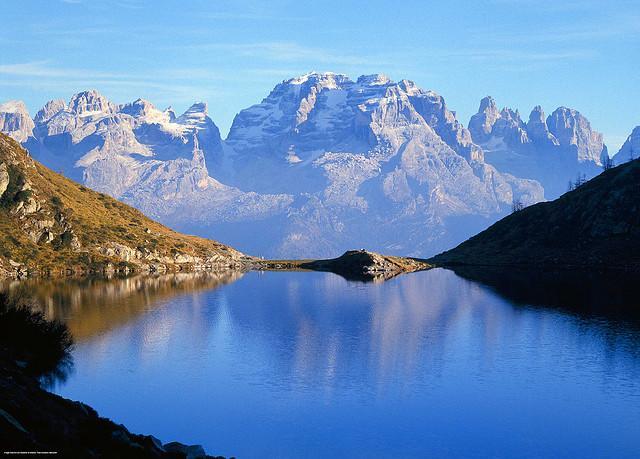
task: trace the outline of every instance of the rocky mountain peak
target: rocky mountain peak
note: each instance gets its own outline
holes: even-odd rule
[[[549,130],[558,140],[561,145],[570,146],[574,147],[576,152],[578,161],[592,161],[600,166],[603,152],[607,150],[604,144],[602,134],[592,130],[590,123],[581,113],[574,109],[563,107],[558,107],[547,119],[547,125]]]
[[[485,97],[481,99],[480,104],[478,111],[478,113],[497,113],[498,109],[495,101],[493,97],[489,96],[485,96]]]
[[[208,107],[207,103],[203,102],[195,103],[190,107],[181,115],[175,120],[179,124],[201,128],[203,128],[205,124],[212,123],[208,116]]]
[[[101,113],[109,113],[114,111],[114,107],[105,96],[101,95],[97,90],[88,90],[73,95],[69,103],[69,110],[73,113],[80,116]]]
[[[24,142],[31,136],[34,128],[34,124],[25,105],[22,101],[13,100],[0,104],[0,131],[7,134],[19,142]]]
[[[487,96],[482,99],[477,113],[471,117],[468,127],[474,141],[481,143],[487,141],[491,134],[494,125],[500,117],[500,113],[494,100],[491,96]]]
[[[168,106],[163,112],[168,118],[170,122],[175,122],[177,118],[177,116],[174,110],[171,106]]]
[[[11,100],[0,104],[0,112],[7,113],[28,113],[26,106],[23,101],[17,100]]]
[[[313,71],[285,81],[284,83],[290,85],[307,85],[312,86],[319,85],[323,87],[336,87],[345,82],[350,81],[346,75],[333,73],[334,72],[317,72]]]
[[[521,127],[523,127],[523,123],[518,109],[514,110],[505,106],[500,112],[501,119],[502,118],[512,122]]]
[[[150,102],[143,99],[139,98],[134,101],[130,103],[125,104],[120,107],[120,112],[136,117],[142,117],[147,116],[155,112],[159,112],[154,105]]]
[[[34,119],[36,124],[41,124],[46,122],[50,120],[54,116],[61,111],[67,108],[66,102],[62,99],[55,99],[47,102],[43,108],[39,110]]]
[[[529,116],[529,122],[532,123],[538,124],[539,123],[545,123],[545,114],[543,109],[540,105],[536,105],[532,110]]]
[[[526,125],[526,129],[530,139],[534,142],[539,142],[545,146],[559,145],[558,140],[549,131],[546,123],[544,111],[540,105],[536,105],[532,110],[529,116],[529,119]]]

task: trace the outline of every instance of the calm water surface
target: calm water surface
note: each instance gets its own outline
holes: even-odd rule
[[[74,372],[54,389],[60,395],[85,402],[137,433],[152,434],[164,440],[203,444],[209,453],[250,457],[640,457],[640,326],[623,311],[619,315],[603,314],[601,310],[615,310],[633,297],[613,298],[608,292],[595,300],[584,280],[555,296],[551,286],[526,276],[522,286],[510,280],[500,285],[470,281],[450,271],[439,269],[395,278],[383,283],[350,282],[329,273],[254,273],[213,276],[174,276],[73,284],[40,284],[30,287],[44,300],[47,314],[66,320],[77,338]]]

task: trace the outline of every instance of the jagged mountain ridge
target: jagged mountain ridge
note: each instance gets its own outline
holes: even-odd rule
[[[68,102],[51,100],[35,117],[31,136],[24,143],[36,159],[91,187],[111,194],[177,229],[215,237],[254,253],[272,256],[328,257],[352,247],[365,246],[382,252],[427,256],[462,240],[508,212],[514,200],[530,204],[544,199],[540,184],[495,167],[470,129],[465,128],[436,92],[423,90],[408,80],[393,82],[383,75],[362,76],[355,81],[334,73],[311,73],[279,83],[261,103],[239,112],[225,142],[206,112],[205,104],[196,104],[179,117],[170,109],[162,111],[142,99],[126,104],[114,104],[95,91],[79,93]],[[537,138],[533,122],[527,134]]]
[[[519,111],[506,108],[499,110],[494,99],[488,96],[481,100],[478,112],[469,120],[469,128],[474,142],[481,146],[485,153],[486,160],[502,171],[539,181],[543,185],[547,199],[553,199],[567,191],[567,183],[580,175],[590,178],[598,174],[602,169],[603,160],[608,156],[607,148],[604,144],[602,135],[592,129],[588,120],[576,110],[565,107],[559,107],[546,118],[542,107],[538,106],[533,108],[526,123],[521,119]]]

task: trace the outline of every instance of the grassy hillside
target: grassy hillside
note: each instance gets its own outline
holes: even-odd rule
[[[142,213],[103,194],[92,191],[50,170],[31,159],[19,143],[0,133],[0,272],[27,272],[58,271],[68,269],[101,270],[110,265],[133,269],[170,270],[198,265],[233,264],[243,256],[240,252],[217,242],[178,233],[146,217]]]
[[[534,205],[510,215],[455,248],[434,257],[430,261],[438,265],[523,265],[579,267],[613,267],[640,270],[640,160],[636,160],[606,171],[576,189],[565,194],[556,200]]]

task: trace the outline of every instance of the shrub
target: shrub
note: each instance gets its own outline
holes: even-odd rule
[[[33,303],[22,298],[13,297],[5,293],[0,293],[0,347],[5,348],[14,359],[22,361],[26,363],[25,371],[35,376],[44,376],[48,373],[54,373],[62,365],[70,363],[70,353],[73,347],[73,339],[67,326],[56,320],[48,321],[42,312],[33,309]]]
[[[53,195],[50,200],[52,205],[56,208],[58,209],[62,208],[62,202],[60,198],[60,197]]]

